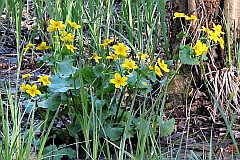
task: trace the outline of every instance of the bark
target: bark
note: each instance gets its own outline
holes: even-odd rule
[[[230,25],[232,29],[235,28],[236,28],[236,29],[238,33],[238,38],[240,38],[239,36],[240,26],[240,0],[225,0],[224,3],[224,10],[225,18],[227,19],[229,15],[229,17]]]

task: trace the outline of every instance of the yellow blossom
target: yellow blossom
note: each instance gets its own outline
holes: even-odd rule
[[[168,68],[167,64],[165,64],[164,60],[160,60],[160,58],[158,58],[158,64],[163,71],[168,72],[170,71]]]
[[[115,55],[116,54],[119,56],[121,56],[125,58],[127,57],[127,52],[126,52],[129,48],[122,43],[117,44],[119,45],[114,45],[113,47],[115,51]]]
[[[63,38],[61,38],[62,41],[67,42],[73,42],[74,38],[74,37],[75,36],[70,33],[66,34]]]
[[[25,85],[24,83],[23,83],[22,82],[20,89],[24,92],[30,87],[32,87],[28,84]]]
[[[119,59],[118,55],[115,54],[111,52],[109,52],[109,56],[106,57],[106,59],[108,59],[119,60]]]
[[[148,55],[141,52],[139,52],[138,55],[139,56],[141,60],[146,60],[148,56]]]
[[[210,29],[203,26],[201,29],[197,29],[200,31],[203,31],[209,34],[212,32]]]
[[[222,37],[219,38],[219,43],[221,48],[224,49],[224,41]]]
[[[27,77],[32,77],[34,75],[32,74],[29,73],[22,75],[22,79],[29,78]]]
[[[193,48],[194,52],[195,50],[196,56],[199,56],[206,53],[208,50],[208,48],[206,44],[201,42],[199,39],[196,44]]]
[[[135,61],[131,60],[130,62],[127,58],[124,63],[121,65],[128,71],[132,70],[130,69],[135,69],[139,67],[135,64]]]
[[[69,20],[67,20],[67,21],[71,27],[75,28],[76,29],[80,29],[81,27],[81,25],[79,25],[76,23]]]
[[[99,57],[95,52],[91,54],[93,55],[87,59],[91,60],[94,59],[96,63],[99,63],[99,60],[103,58],[101,57]]]
[[[155,64],[154,69],[155,73],[160,77],[163,76],[163,75],[160,69],[157,64]]]
[[[74,48],[75,49],[77,48],[72,45],[67,45],[67,44],[64,46],[68,47],[66,48],[72,52],[74,52]]]
[[[51,84],[51,80],[50,82],[49,77],[48,75],[42,76],[40,74],[38,81],[43,83],[44,86],[48,85],[46,84]]]
[[[154,69],[152,65],[149,65],[148,68],[149,70],[153,70]]]
[[[115,84],[115,88],[121,88],[119,87],[123,86],[127,85],[127,82],[126,82],[128,78],[124,76],[122,78],[121,75],[119,73],[115,73],[114,75],[114,79],[110,79],[110,82],[114,84]]]
[[[189,17],[190,16],[185,16],[185,19],[188,20],[198,20],[198,18],[196,16],[192,15]]]
[[[212,28],[219,37],[221,33],[222,34],[224,34],[226,33],[222,32],[222,26],[220,25],[215,25],[215,23],[213,23],[213,28]]]
[[[40,95],[42,93],[37,89],[37,85],[35,83],[33,86],[29,86],[26,91],[30,96],[35,97],[36,95]]]
[[[46,45],[46,42],[42,42],[37,48],[36,46],[36,50],[46,50],[52,47]]]
[[[52,32],[54,32],[56,30],[63,30],[63,29],[65,26],[62,21],[54,21],[52,18],[50,21],[50,24],[48,28],[47,27],[47,31]]]
[[[175,12],[174,15],[173,19],[177,18],[181,18],[186,16],[185,13],[183,13]]]
[[[215,41],[213,42],[217,43],[219,39],[219,33],[215,31],[214,32],[210,32],[209,35],[209,39]]]
[[[102,44],[98,44],[106,48],[108,45],[114,41],[114,38],[110,39],[105,39]]]
[[[31,48],[37,44],[28,43],[30,44],[27,44],[25,48],[23,49],[26,51],[27,51]]]

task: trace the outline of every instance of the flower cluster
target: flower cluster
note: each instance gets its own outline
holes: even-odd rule
[[[222,31],[222,27],[221,25],[217,25],[214,23],[213,22],[213,26],[212,30],[208,28],[205,28],[204,26],[200,29],[197,30],[202,31],[208,34],[208,38],[213,41],[214,41],[215,45],[217,43],[219,43],[221,48],[224,49],[224,42],[223,37],[220,36],[226,34]]]
[[[173,19],[178,18],[185,18],[185,20],[198,20],[198,18],[194,15],[188,16],[184,13],[175,12],[174,15]]]
[[[67,49],[71,51],[72,52],[74,52],[74,48],[75,49],[77,48],[72,45],[67,43],[72,43],[74,40],[74,35],[65,31],[66,25],[62,23],[64,22],[62,21],[56,21],[52,19],[50,20],[50,24],[47,28],[47,31],[52,32],[58,31],[57,32],[57,34],[60,36],[55,36],[55,38],[59,38],[62,42],[63,41]],[[52,47],[48,46],[47,46],[46,42],[43,41],[41,44],[36,47],[36,49],[37,51],[50,49]],[[76,23],[69,20],[67,20],[68,24],[73,28],[75,29],[79,29],[82,27]],[[28,43],[24,49],[26,51],[27,51],[35,46],[37,44]],[[58,43],[57,41],[56,43]]]
[[[119,61],[124,72],[122,72],[122,75],[118,72],[114,74],[114,78],[109,81],[115,85],[115,88],[119,88],[122,86],[126,86],[128,83],[128,74],[131,74],[133,70],[140,70],[142,69],[140,65],[141,63],[138,64],[137,62],[133,60],[131,56],[128,55],[128,53],[129,47],[127,46],[123,43],[119,43],[110,47],[109,48],[109,43],[113,42],[113,38],[112,40],[107,39],[105,40],[104,40],[103,44],[101,44],[104,48],[108,47],[109,53],[109,54],[106,58],[106,59],[111,60],[117,60]],[[157,62],[154,67],[154,71],[159,77],[163,76],[163,75],[162,71],[167,72],[169,72],[168,66],[165,62],[164,60],[160,60],[160,57],[157,61]],[[140,52],[137,55],[138,60],[139,58],[139,62],[145,61],[149,58],[148,54]],[[100,59],[103,57],[99,57],[96,53],[93,53],[93,56],[89,57],[89,59],[94,59],[98,64]],[[144,80],[141,84],[144,86],[147,86],[147,84]],[[149,66],[149,70],[153,70],[153,66]]]
[[[29,81],[25,81],[25,83],[22,83],[20,89],[24,92],[28,93],[30,96],[35,97],[36,95],[40,95],[41,93],[42,92],[38,89],[37,84],[35,84],[31,85],[27,83]],[[45,86],[52,83],[51,82],[49,79],[49,76],[47,75],[40,76],[42,75],[38,76],[38,82],[40,82],[44,85],[42,86]],[[22,75],[22,79],[30,80],[28,79],[30,78],[34,75],[29,73],[27,74]]]

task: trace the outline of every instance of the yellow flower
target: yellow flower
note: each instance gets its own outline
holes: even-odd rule
[[[36,44],[29,43],[29,45],[28,43],[24,49],[26,51],[27,51],[32,47],[36,45]]]
[[[74,48],[75,49],[77,48],[72,45],[67,45],[67,44],[64,46],[68,47],[66,48],[72,52],[74,52]]]
[[[34,75],[32,74],[29,73],[22,75],[22,79],[29,78],[27,77],[32,77]]]
[[[160,77],[163,76],[163,75],[160,69],[157,64],[155,64],[154,69],[155,73]]]
[[[164,60],[161,60],[161,62],[159,57],[158,59],[158,64],[163,71],[168,72],[170,71],[168,68],[167,64],[165,64]]]
[[[48,85],[46,84],[51,84],[51,81],[49,80],[49,76],[47,75],[43,76],[39,76],[39,77],[38,81],[43,83],[44,86]]]
[[[33,97],[37,96],[35,95],[39,95],[42,93],[37,89],[37,85],[35,84],[32,86],[29,85],[29,86],[26,91],[27,93]]]
[[[62,30],[65,26],[62,21],[54,21],[52,18],[50,21],[50,24],[48,28],[47,27],[47,31],[52,32],[54,32],[56,30]]]
[[[196,54],[196,56],[199,56],[206,53],[208,50],[208,48],[206,44],[201,42],[199,39],[196,44],[193,48]]]
[[[30,87],[32,87],[28,84],[25,85],[24,83],[23,83],[22,82],[20,89],[24,92]]]
[[[203,31],[209,34],[212,32],[209,28],[205,28],[204,26],[200,29],[197,30],[202,31]]]
[[[68,41],[69,42],[73,42],[74,38],[74,37],[75,36],[70,33],[66,34],[63,38],[61,38],[62,41],[67,42]]]
[[[149,70],[153,70],[154,69],[153,66],[149,65],[148,68]]]
[[[36,46],[36,50],[46,50],[52,47],[46,45],[46,42],[42,42],[37,48]]]
[[[181,18],[186,16],[185,13],[183,13],[175,12],[174,15],[173,19],[177,18]]]
[[[219,38],[219,43],[221,48],[224,49],[224,41],[222,37]]]
[[[62,31],[60,33],[62,36],[66,36],[68,33],[66,31]]]
[[[125,58],[127,57],[127,52],[126,52],[129,48],[122,43],[117,44],[119,45],[114,45],[113,47],[115,51],[115,55],[116,54],[119,56],[121,56]]]
[[[102,44],[98,44],[106,48],[108,45],[114,41],[114,38],[110,39],[105,39]]]
[[[135,61],[131,61],[133,60],[129,61],[127,58],[124,63],[122,65],[129,73],[129,70],[138,68],[138,66],[136,66]]]
[[[148,56],[148,55],[141,52],[139,52],[138,55],[139,56],[141,60],[146,60]]]
[[[79,25],[76,23],[69,20],[66,21],[70,24],[70,26],[76,29],[80,29],[81,27],[81,25]]]
[[[217,43],[219,39],[219,33],[215,31],[214,32],[210,32],[209,35],[209,39],[215,41],[213,42]]]
[[[99,59],[102,59],[102,57],[99,57],[95,52],[91,54],[93,55],[87,59],[91,60],[94,59],[96,63],[99,63]]]
[[[106,59],[108,59],[119,60],[119,59],[118,55],[114,54],[111,52],[109,52],[109,56],[106,57]]]
[[[216,33],[219,37],[221,35],[219,34],[224,34],[226,33],[222,32],[222,26],[220,25],[215,25],[215,23],[213,23],[213,28],[212,28]]]
[[[128,78],[124,76],[122,78],[121,75],[119,73],[115,73],[114,75],[114,79],[110,79],[110,82],[114,84],[115,84],[115,88],[121,88],[119,87],[123,86],[127,85],[127,82],[126,82]]]
[[[190,16],[185,16],[185,19],[188,20],[198,20],[198,18],[196,16],[192,15],[189,17]]]

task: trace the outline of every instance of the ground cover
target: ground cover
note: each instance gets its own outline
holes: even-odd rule
[[[189,14],[173,9],[175,4],[169,1],[94,1],[10,1],[3,1],[0,6],[1,20],[0,76],[1,80],[1,146],[0,158],[5,159],[184,159],[215,159],[239,157],[238,145],[239,133],[239,106],[238,102],[239,92],[238,73],[239,51],[237,39],[232,38],[227,19],[215,20],[208,23],[204,18],[205,14]],[[235,46],[231,46],[231,42],[235,42]]]

